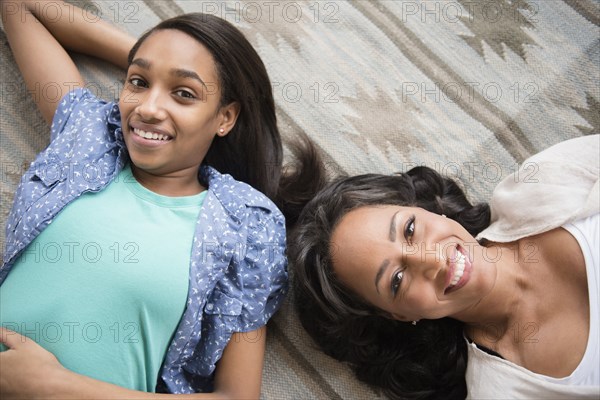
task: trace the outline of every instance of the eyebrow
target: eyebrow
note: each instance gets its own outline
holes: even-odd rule
[[[384,260],[379,268],[375,278],[375,286],[378,294],[379,292],[379,282],[389,266],[390,262],[387,258],[386,260]],[[388,237],[391,242],[395,242],[396,240],[397,225],[396,222],[397,216],[400,211],[396,211],[398,212],[394,213],[391,219],[389,233]]]
[[[381,266],[380,266],[375,278],[375,285],[377,293],[380,293],[378,288],[381,278],[389,266],[391,262],[387,259],[382,262]]]
[[[208,90],[208,88],[205,83],[196,72],[190,70],[179,68],[173,68],[168,72],[172,75],[182,78],[189,78],[197,80],[200,83]],[[137,58],[132,61],[130,65],[136,65],[145,70],[150,70],[152,66],[151,62],[145,59]]]
[[[389,236],[388,236],[390,241],[393,242],[397,241],[396,240],[396,234],[397,230],[396,225],[396,218],[398,214],[401,211],[396,211],[398,212],[394,213],[391,219],[390,225]]]

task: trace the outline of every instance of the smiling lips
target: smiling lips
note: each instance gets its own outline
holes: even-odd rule
[[[132,131],[136,135],[146,139],[152,140],[167,141],[172,139],[173,138],[165,134],[154,132],[145,131],[141,129],[135,128],[133,128]]]
[[[459,289],[466,284],[469,279],[472,266],[471,262],[468,258],[461,246],[456,246],[454,259],[450,263],[450,267],[448,270],[448,275],[446,280],[447,286],[444,292],[446,294]]]

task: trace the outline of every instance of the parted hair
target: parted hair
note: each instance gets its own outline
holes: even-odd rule
[[[295,166],[283,170],[283,151],[281,135],[278,129],[272,87],[267,71],[260,57],[245,36],[231,23],[214,15],[198,13],[191,13],[164,20],[141,36],[129,52],[128,60],[130,65],[142,43],[155,31],[169,29],[182,31],[198,41],[213,55],[221,91],[220,105],[224,106],[236,101],[240,106],[240,113],[234,127],[226,136],[215,136],[203,162],[222,173],[229,174],[236,179],[249,184],[265,194],[281,208],[289,225],[293,224],[300,209],[324,183],[323,164],[315,147],[305,134],[298,133],[299,138],[289,144],[295,157]]]
[[[303,210],[292,235],[290,253],[293,275],[295,302],[302,325],[326,354],[351,365],[359,379],[381,389],[388,397],[403,399],[464,399],[467,393],[465,379],[467,352],[462,323],[454,319],[422,320],[416,325],[391,319],[384,312],[365,302],[340,282],[333,271],[331,259],[331,235],[342,217],[352,210],[365,206],[392,205],[420,207],[434,213],[443,214],[464,226],[474,237],[490,224],[490,209],[487,203],[472,205],[458,184],[427,167],[416,167],[406,173],[394,175],[369,174],[337,179],[320,192]]]

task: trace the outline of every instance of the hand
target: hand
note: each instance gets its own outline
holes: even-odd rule
[[[48,398],[48,394],[44,392],[44,382],[48,382],[53,373],[63,369],[57,358],[34,341],[13,331],[0,327],[0,342],[8,347],[8,351],[0,352],[0,396],[1,400],[16,399],[25,399]]]

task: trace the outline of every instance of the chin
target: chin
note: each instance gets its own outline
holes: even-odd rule
[[[158,168],[156,165],[151,162],[135,157],[130,154],[131,166],[148,173],[152,173],[153,170],[157,170]]]

